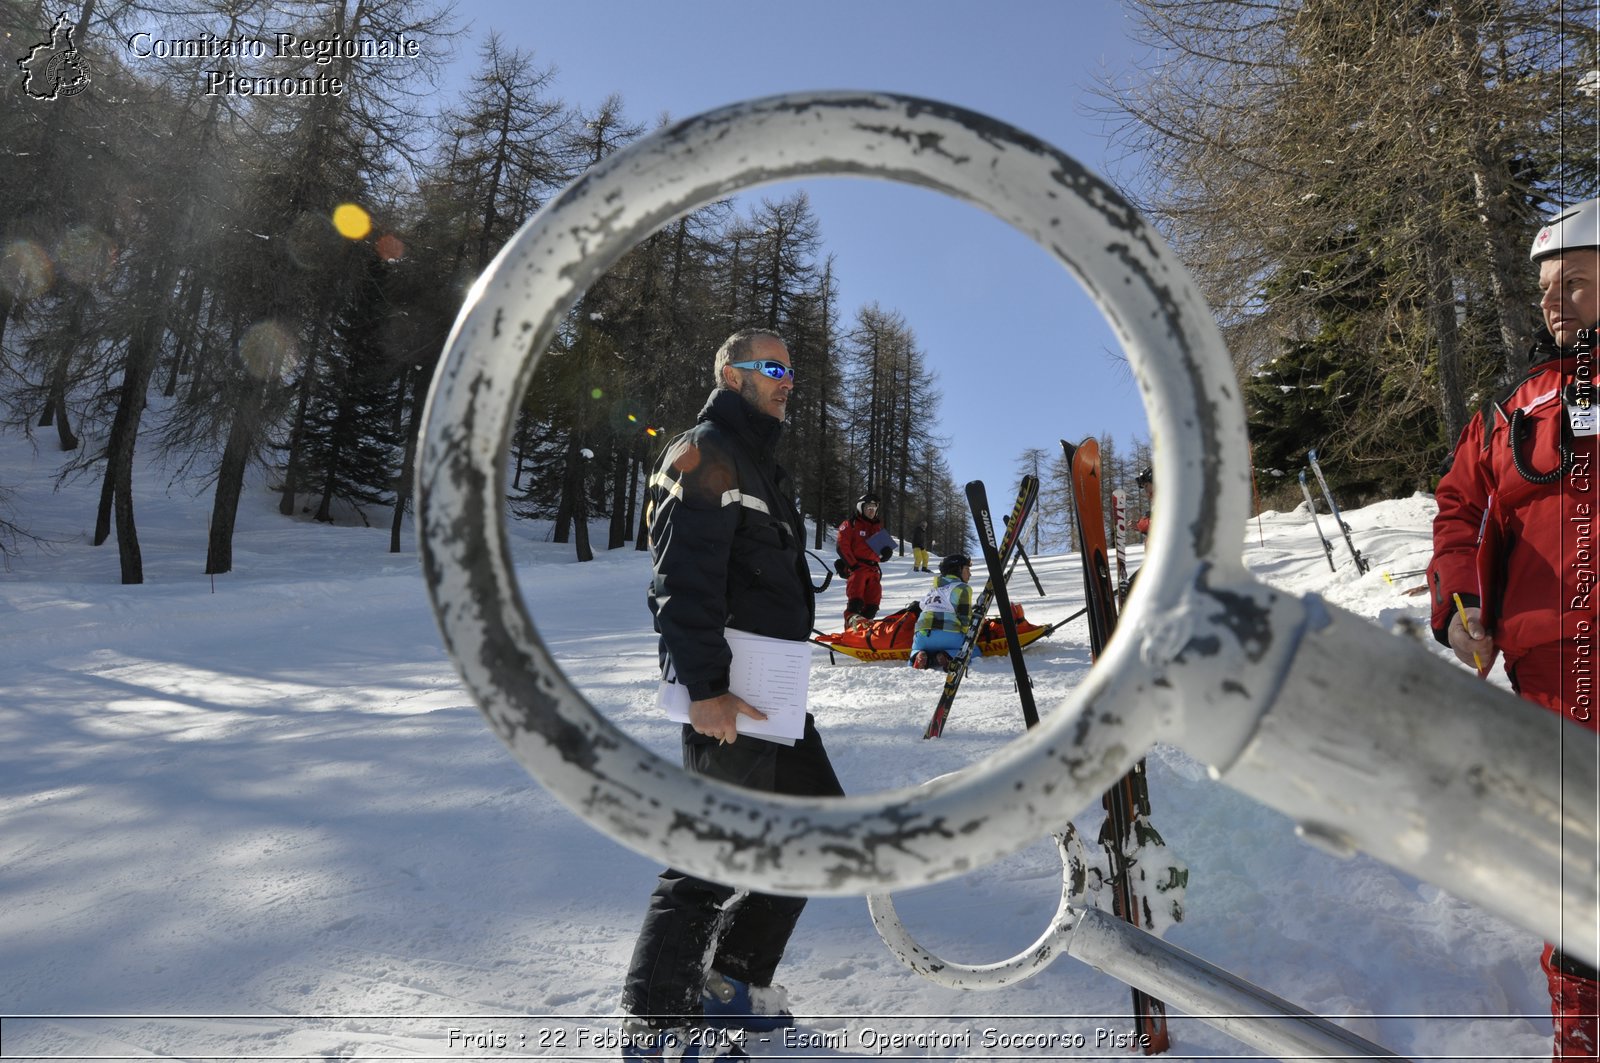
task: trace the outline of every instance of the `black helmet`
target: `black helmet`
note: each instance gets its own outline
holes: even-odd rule
[[[864,509],[868,504],[881,505],[880,499],[875,493],[867,492],[859,497],[855,507],[857,515],[864,515]]]
[[[1153,469],[1147,466],[1139,472],[1136,478],[1136,484],[1143,488],[1147,488],[1152,484],[1153,478]]]
[[[941,561],[939,571],[941,575],[947,575],[960,576],[963,569],[971,566],[971,559],[966,555],[957,553],[946,556]]]

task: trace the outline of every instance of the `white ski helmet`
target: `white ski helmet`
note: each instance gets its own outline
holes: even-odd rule
[[[1530,251],[1530,260],[1535,261],[1571,249],[1600,247],[1600,199],[1590,199],[1567,209],[1549,219],[1535,236]]]

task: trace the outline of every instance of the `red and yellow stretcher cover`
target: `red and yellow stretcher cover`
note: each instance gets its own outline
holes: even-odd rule
[[[891,661],[905,662],[909,659],[918,615],[913,609],[903,609],[843,633],[817,635],[810,640],[819,646],[868,662]],[[985,619],[976,646],[981,656],[1002,656],[1008,652],[1003,624],[998,617]],[[1031,623],[1023,615],[1021,605],[1013,604],[1020,645],[1025,649],[1040,638],[1051,633],[1056,625],[1042,626]]]

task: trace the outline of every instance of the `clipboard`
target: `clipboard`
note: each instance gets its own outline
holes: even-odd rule
[[[809,642],[777,639],[728,628],[723,634],[733,654],[729,673],[730,691],[767,714],[766,721],[740,716],[737,722],[738,734],[793,746],[804,734],[812,647]],[[685,685],[679,684],[669,665],[669,676],[658,685],[657,703],[672,721],[688,723],[690,699]]]

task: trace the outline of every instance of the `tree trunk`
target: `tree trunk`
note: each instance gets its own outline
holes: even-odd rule
[[[131,492],[133,458],[150,379],[156,362],[161,325],[158,314],[153,311],[137,330],[130,346],[118,406],[108,440],[106,473],[102,492],[101,511],[97,520],[95,545],[102,545],[109,532],[111,514],[106,513],[108,502],[113,510],[118,542],[122,584],[142,584],[142,556],[138,542]]]
[[[204,288],[191,272],[187,278],[187,290],[184,299],[184,306],[180,316],[183,323],[182,333],[178,338],[171,362],[170,372],[162,394],[169,399],[176,395],[179,379],[184,366],[189,362],[204,291]]]
[[[1499,174],[1488,168],[1480,168],[1474,175],[1474,186],[1481,220],[1484,226],[1484,242],[1490,267],[1488,279],[1497,314],[1505,366],[1505,380],[1508,386],[1525,372],[1524,359],[1533,339],[1528,308],[1518,289],[1517,279],[1525,268],[1512,242],[1504,237],[1517,229],[1511,223],[1507,206],[1509,194]]]
[[[324,480],[324,485],[318,508],[314,516],[315,521],[322,523],[332,523],[331,502],[336,487],[337,465],[340,454],[340,448],[336,443],[332,449],[329,463]]]
[[[561,507],[575,526],[573,535],[577,559],[582,563],[593,559],[587,527],[588,509],[585,489],[584,458],[576,433],[569,437]],[[558,527],[557,542],[566,542],[561,536],[562,530]]]
[[[554,523],[552,541],[559,544],[564,544],[570,541],[573,509],[571,493],[568,487],[570,476],[568,469],[564,469],[562,475],[562,486],[558,494],[558,503]],[[570,466],[570,457],[566,463]]]
[[[45,408],[38,427],[56,426],[60,451],[70,451],[78,449],[80,441],[71,429],[66,400],[73,350],[70,340],[64,343],[52,368]],[[74,336],[81,335],[86,295],[80,293],[74,302],[70,318],[70,334]]]
[[[1443,240],[1436,234],[1423,249],[1426,260],[1425,267],[1429,285],[1429,310],[1438,344],[1437,361],[1438,366],[1440,415],[1446,441],[1454,443],[1466,422],[1466,407],[1461,348],[1456,312],[1454,285],[1443,252]]]
[[[643,501],[638,508],[638,518],[636,526],[635,549],[639,551],[646,551],[649,547],[649,527],[650,507],[648,503],[648,481],[643,491]],[[650,468],[642,458],[635,465],[636,470],[644,474],[648,474]]]
[[[607,550],[619,549],[627,541],[628,517],[628,485],[629,448],[619,441],[615,448],[611,496],[611,515]]]
[[[281,370],[280,355],[275,355],[261,380],[250,382],[239,394],[217,475],[212,518],[209,526],[206,574],[228,573],[232,567],[231,543],[245,473],[254,448],[269,389]],[[242,320],[236,317],[233,326],[232,347],[237,348]]]
[[[405,446],[400,473],[396,481],[394,511],[391,526],[390,553],[400,553],[403,518],[410,500],[415,476],[415,466],[421,406],[427,383],[423,373],[412,373],[412,395],[409,404],[408,422],[404,429]]]
[[[299,453],[304,431],[304,424],[316,373],[318,345],[314,345],[309,352],[301,378],[295,418],[291,428],[285,467],[285,474],[279,506],[279,513],[285,516],[292,516],[295,511],[295,498],[298,488]]]
[[[201,338],[198,352],[192,360],[191,378],[187,401],[191,406],[202,401],[204,384],[208,368],[212,365],[215,334],[213,329],[219,300],[213,299],[207,309],[206,322]],[[228,349],[237,350],[243,319],[242,314],[235,312],[229,333]]]
[[[351,400],[347,398],[342,400],[332,428],[332,443],[329,453],[321,499],[314,520],[323,523],[332,523],[331,504],[337,485],[338,469],[342,459],[343,444],[349,431],[349,424],[354,415],[349,406]]]
[[[232,567],[232,553],[231,542],[248,459],[254,444],[259,403],[247,397],[238,405],[226,442],[217,475],[212,516],[208,532],[208,544],[205,570],[207,574],[228,573]]]

